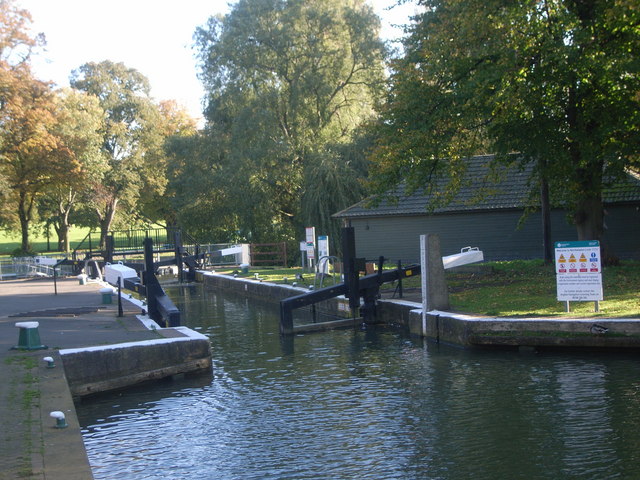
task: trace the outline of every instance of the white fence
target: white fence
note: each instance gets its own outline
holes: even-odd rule
[[[9,280],[18,278],[41,277],[53,277],[55,264],[64,257],[60,256],[58,257],[52,256],[50,257],[40,256],[34,257],[22,257],[0,258],[0,280]],[[57,275],[62,276],[72,275],[72,269],[70,265],[64,265],[57,268]]]

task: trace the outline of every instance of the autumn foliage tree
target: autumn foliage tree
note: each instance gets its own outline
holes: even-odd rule
[[[107,158],[101,148],[105,114],[96,97],[77,90],[65,89],[56,92],[55,102],[56,110],[56,123],[51,129],[69,152],[73,161],[79,167],[68,171],[46,189],[39,205],[41,215],[47,213],[47,219],[55,228],[58,238],[58,250],[69,251],[69,232],[71,225],[71,215],[94,190],[94,186],[100,184],[108,166]]]
[[[197,135],[197,127],[196,122],[183,107],[173,100],[159,102],[158,107],[157,124],[153,130],[154,134],[149,136],[147,144],[148,151],[144,158],[148,165],[148,169],[156,174],[145,176],[146,185],[141,194],[139,204],[139,211],[145,218],[158,223],[163,223],[168,226],[176,226],[179,222],[175,205],[176,185],[169,182],[172,176],[170,172],[175,166],[174,162],[180,162],[176,157],[175,145],[185,142],[189,142],[195,139]],[[182,161],[194,162],[192,155],[188,155]],[[184,186],[185,190],[184,195],[189,197],[190,186]]]
[[[0,126],[0,176],[10,189],[3,199],[3,210],[14,212],[3,219],[10,224],[18,223],[21,233],[21,250],[30,251],[29,228],[37,213],[37,201],[50,185],[79,168],[70,151],[52,131],[57,122],[54,96],[50,84],[33,78],[28,62],[32,49],[42,45],[43,40],[40,36],[30,37],[28,29],[31,19],[29,13],[15,7],[11,1],[1,1],[0,6]]]

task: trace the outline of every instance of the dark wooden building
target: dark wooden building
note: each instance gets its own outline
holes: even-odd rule
[[[370,206],[370,198],[333,215],[345,224],[355,227],[357,255],[374,261],[381,255],[393,262],[400,260],[404,263],[420,261],[419,235],[433,232],[440,236],[442,255],[453,254],[468,246],[477,247],[484,252],[484,260],[501,260],[543,258],[542,218],[539,209],[523,218],[523,214],[530,205],[530,170],[522,170],[515,166],[501,170],[498,181],[487,181],[488,165],[493,156],[480,156],[469,159],[467,174],[469,181],[448,204],[427,210],[433,197],[422,192],[409,195],[400,187],[389,196],[394,200],[384,200],[376,206]],[[640,178],[630,174],[627,179],[608,189],[604,194],[605,216],[605,232],[602,240],[614,255],[622,259],[640,259]],[[577,240],[576,229],[565,210],[556,208],[551,211],[551,242]]]

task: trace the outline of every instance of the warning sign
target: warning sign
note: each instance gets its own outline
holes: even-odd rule
[[[587,274],[584,275],[578,274],[576,275],[557,275],[557,293],[559,301],[599,301],[603,299],[602,285],[599,273],[595,275]]]
[[[572,242],[556,242],[555,247],[557,291],[557,297],[559,301],[599,301],[603,299],[601,272],[600,251],[599,241],[574,241]]]

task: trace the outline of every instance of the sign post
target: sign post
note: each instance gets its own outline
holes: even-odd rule
[[[306,251],[308,263],[308,268],[313,268],[315,261],[315,248],[316,244],[315,227],[305,227],[306,245]]]
[[[320,235],[317,237],[318,243],[318,268],[322,270],[318,273],[329,274],[329,258],[325,258],[329,256],[329,241],[328,236],[324,235]],[[324,261],[321,265],[320,261],[324,258]]]
[[[571,241],[569,242],[555,242],[555,257],[557,292],[557,300],[566,302],[566,310],[570,312],[570,301],[595,301],[595,312],[599,311],[599,301],[603,300],[600,246],[598,241]]]
[[[301,266],[304,271],[306,267],[306,258],[305,260],[307,248],[307,244],[304,240],[300,242],[301,262]]]

